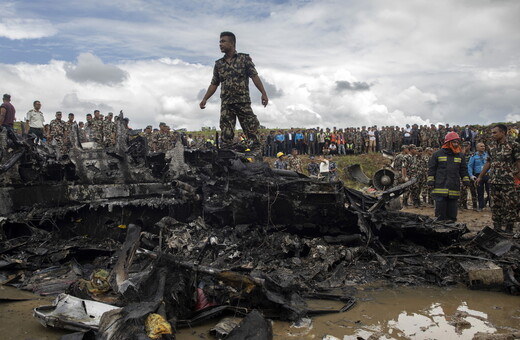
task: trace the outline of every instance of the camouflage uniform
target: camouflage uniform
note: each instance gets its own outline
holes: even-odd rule
[[[394,143],[394,151],[397,151],[401,149],[402,143],[402,135],[400,130],[396,125],[396,127],[393,132],[394,133],[393,137]]]
[[[115,134],[116,132],[116,126],[115,122],[106,120],[108,121],[104,121],[103,126],[103,140],[105,147],[115,146],[116,142]]]
[[[308,164],[307,168],[308,174],[309,176],[313,176],[318,177],[319,173],[319,165],[320,164],[311,162],[311,163]]]
[[[439,140],[440,139],[439,132],[435,127],[431,127],[430,130],[430,136],[429,147],[435,148],[439,148],[440,147]]]
[[[144,136],[142,136],[146,139],[148,148],[149,151],[153,150],[154,136],[155,138],[155,136],[153,132],[149,132],[151,133],[144,133]]]
[[[83,143],[87,142],[88,141],[87,130],[84,128],[79,128],[79,134],[80,142]]]
[[[50,122],[49,129],[49,134],[51,139],[56,146],[60,151],[61,152],[63,152],[64,144],[65,140],[66,122],[62,120],[59,120],[55,119]]]
[[[420,173],[421,185],[420,183],[423,202],[430,204],[431,202],[432,204],[431,191],[427,186],[428,163],[430,157],[426,154],[424,154],[420,156]]]
[[[334,182],[332,181],[337,181],[337,165],[335,161],[330,160],[329,163],[329,181]]]
[[[65,124],[65,139],[63,145],[62,151],[63,153],[67,153],[70,149],[72,146],[71,140],[71,136],[73,132],[73,127],[75,123],[73,122],[67,121]]]
[[[430,138],[430,132],[428,128],[424,126],[420,130],[420,145],[423,147],[427,147],[430,145],[428,145]]]
[[[420,193],[421,189],[420,184],[420,165],[419,156],[409,155],[407,167],[407,175],[410,179],[413,178],[417,178],[417,181],[410,187],[409,191],[409,195],[411,197],[414,207],[420,207]],[[407,197],[404,198],[407,199]]]
[[[354,134],[354,144],[355,152],[356,154],[360,154],[363,152],[364,148],[364,141],[362,136],[361,131],[356,131]]]
[[[489,146],[489,155],[488,162],[490,162],[490,167],[491,198],[493,202],[491,209],[493,222],[496,229],[506,228],[506,230],[511,230],[515,221],[518,219],[519,205],[519,193],[517,188],[515,188],[513,173],[517,170],[516,163],[520,158],[520,143],[509,141],[505,143],[492,142]]]
[[[287,162],[279,159],[276,159],[273,166],[274,166],[275,170],[276,169],[286,170],[288,166]]]
[[[395,157],[394,162],[394,166],[392,167],[396,170],[397,174],[396,179],[398,180],[402,178],[402,170],[403,166],[405,166],[406,159],[405,157],[406,155],[402,153],[400,153]]]
[[[260,125],[258,120],[251,108],[251,102],[249,92],[249,77],[253,77],[258,74],[252,61],[248,54],[239,53],[235,53],[231,62],[227,62],[224,57],[216,61],[215,64],[211,84],[217,86],[221,84],[221,107],[220,128],[222,132],[222,141],[229,144],[233,142],[236,119],[238,117],[239,122],[247,137],[255,145],[259,145],[258,131]]]
[[[387,127],[385,131],[385,139],[386,149],[392,151],[394,150],[394,143],[393,136],[394,132],[393,131],[393,127]]]
[[[156,146],[155,148],[156,152],[165,152],[173,148],[173,141],[172,134],[168,132],[160,131],[155,135],[154,142],[153,142]]]
[[[94,117],[92,121],[91,128],[91,141],[95,142],[97,147],[102,147],[103,145],[103,128],[104,122],[102,119],[98,119]]]
[[[289,158],[288,163],[288,170],[291,170],[296,172],[303,173],[302,164],[300,157],[296,156],[293,156]]]
[[[468,207],[468,192],[469,190],[471,194],[472,206],[475,210],[477,207],[477,198],[476,189],[474,183],[474,181],[470,179],[470,185],[466,186],[461,183],[461,189],[460,187],[461,194],[459,202],[459,207],[467,209]],[[465,160],[466,160],[466,164],[469,164],[470,159],[473,155],[473,153],[468,152],[468,154],[464,154]]]

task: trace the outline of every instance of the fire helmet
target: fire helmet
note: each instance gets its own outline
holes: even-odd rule
[[[444,143],[447,143],[454,140],[458,140],[460,139],[459,135],[455,132],[451,131],[453,132],[449,132],[445,137]]]

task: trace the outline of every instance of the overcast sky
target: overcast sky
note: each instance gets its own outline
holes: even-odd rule
[[[427,0],[401,1],[377,0],[327,1],[175,0],[3,1],[0,22],[0,93],[10,93],[19,119],[23,118],[35,99],[41,100],[47,123],[53,118],[55,111],[74,112],[78,121],[95,109],[117,112],[122,109],[131,120],[132,127],[139,128],[164,121],[174,128],[198,129],[202,126],[218,126],[220,106],[219,89],[203,111],[197,106],[210,82],[214,61],[222,56],[218,46],[219,32],[232,31],[237,35],[237,50],[251,55],[271,100],[266,108],[260,106],[260,95],[251,82],[253,107],[262,125],[269,127],[396,125],[448,122],[462,124],[520,120],[520,0]]]

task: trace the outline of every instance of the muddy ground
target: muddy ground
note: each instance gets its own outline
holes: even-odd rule
[[[465,223],[467,226],[471,233],[466,236],[472,236],[486,226],[492,227],[492,223],[491,212],[490,208],[486,207],[480,213],[472,209],[459,209],[458,214],[458,222]],[[414,208],[410,206],[404,208],[403,211],[434,217],[434,211],[433,207],[427,206],[423,206],[419,208]]]
[[[356,286],[358,302],[354,308],[344,313],[326,315],[303,321],[299,324],[278,321],[273,324],[275,339],[425,339],[473,339],[478,332],[507,335],[513,339],[520,331],[520,297],[508,295],[502,292],[474,291],[461,285],[444,288],[434,287],[400,287],[384,283],[377,283],[361,286]],[[1,286],[0,291],[0,334],[2,339],[58,339],[69,331],[45,328],[32,316],[32,308],[51,303],[53,297],[42,297],[10,287]],[[467,224],[468,228],[473,235],[486,226],[492,226],[490,209],[486,208],[483,212],[461,209],[459,213],[459,221]],[[214,319],[192,329],[181,329],[177,335],[177,339],[212,339],[208,332],[220,320]],[[407,207],[403,211],[432,216],[434,212],[432,207],[417,208]],[[330,301],[317,301],[318,304],[330,304]]]
[[[352,309],[344,313],[329,314],[302,321],[298,324],[276,321],[273,325],[274,339],[444,339],[473,339],[477,333],[495,334],[496,339],[514,339],[513,334],[520,335],[520,297],[492,291],[472,291],[463,286],[443,288],[435,287],[395,287],[376,283],[359,287],[357,296],[358,302]],[[18,340],[22,339],[43,340],[58,339],[70,331],[42,327],[32,316],[32,308],[51,302],[52,298],[41,297],[9,287],[0,287],[0,297],[23,298],[30,300],[0,302],[0,328],[1,340]],[[208,332],[221,319],[214,319],[191,329],[182,329],[177,334],[177,339],[184,340],[215,339]],[[318,301],[318,304],[331,303]]]

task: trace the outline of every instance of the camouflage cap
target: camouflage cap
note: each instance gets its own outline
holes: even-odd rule
[[[469,146],[472,144],[468,141],[465,141],[461,144],[464,146]]]
[[[416,145],[414,144],[410,144],[409,146],[408,144],[408,149],[416,149]]]
[[[166,126],[166,123],[162,122],[160,122],[159,125],[159,127]]]
[[[408,145],[402,145],[401,148],[402,150],[407,149],[408,149]]]
[[[147,127],[146,125],[146,129],[153,129],[152,125],[148,125]]]
[[[114,115],[113,112],[109,112],[108,111],[107,116],[113,116]]]

